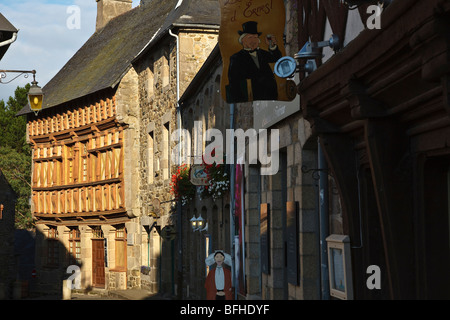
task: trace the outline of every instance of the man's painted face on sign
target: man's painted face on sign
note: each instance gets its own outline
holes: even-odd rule
[[[260,40],[258,34],[246,34],[242,39],[242,44],[244,48],[254,50],[259,46]]]

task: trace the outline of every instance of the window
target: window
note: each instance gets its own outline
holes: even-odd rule
[[[148,176],[148,184],[152,184],[154,180],[154,132],[152,131],[148,133],[148,166],[147,170]]]
[[[353,299],[352,273],[351,262],[350,240],[348,236],[333,234],[326,238],[328,255],[329,273],[330,295],[339,299],[345,300],[349,300]]]
[[[65,168],[66,172],[65,177],[65,183],[68,184],[72,184],[74,181],[74,145],[72,144],[66,146],[66,159],[65,157],[66,163]],[[44,175],[44,179],[45,181],[45,177]],[[44,173],[45,175],[45,170]]]
[[[94,227],[92,230],[92,238],[95,239],[103,239],[104,237],[102,229],[99,227]]]
[[[78,228],[74,228],[70,230],[69,235],[69,248],[70,260],[70,264],[76,264],[81,265],[81,246],[80,231]]]
[[[162,175],[164,180],[169,179],[169,157],[170,151],[169,153],[170,144],[169,135],[170,137],[169,126],[169,121],[162,126],[162,156],[161,161],[162,159],[162,165],[161,167],[162,171]]]
[[[126,247],[127,245],[127,239],[126,230],[124,226],[121,226],[116,229],[115,234],[115,270],[118,271],[126,271],[127,261],[126,257],[127,253]]]
[[[88,155],[89,157],[87,150],[87,141],[84,142],[80,144],[81,160],[81,181],[83,182],[87,182],[88,180]]]
[[[147,71],[146,85],[147,89],[147,98],[150,99],[154,94],[154,61],[150,59],[149,66],[146,71]]]
[[[50,227],[48,231],[47,244],[47,266],[51,266],[54,267],[59,265],[59,249],[58,232],[56,227]]]
[[[161,72],[162,88],[169,85],[170,79],[170,69],[169,64],[168,53],[165,53],[162,58],[162,67]]]

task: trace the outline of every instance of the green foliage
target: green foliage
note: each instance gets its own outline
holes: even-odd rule
[[[27,103],[27,95],[30,85],[28,84],[24,87],[17,87],[14,97],[10,97],[6,104],[3,100],[0,100],[0,170],[1,170],[16,193],[18,197],[16,205],[16,229],[31,228],[33,224],[30,210],[29,201],[31,194],[31,150],[26,141],[26,119],[24,116],[16,117],[17,112],[21,110]]]

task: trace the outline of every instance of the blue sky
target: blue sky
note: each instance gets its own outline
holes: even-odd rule
[[[0,63],[0,69],[15,70],[37,70],[36,79],[42,88],[64,65],[89,38],[95,31],[95,25],[97,4],[95,0],[0,0],[0,11],[19,31],[17,40],[12,44]],[[7,101],[13,94],[17,86],[22,86],[32,81],[32,77],[26,78],[21,76],[9,84],[0,84],[0,100]],[[67,11],[72,6],[79,8],[79,28],[69,28],[67,22],[73,21],[73,11]],[[140,0],[133,0],[133,7],[139,4]],[[12,74],[2,81],[11,80]]]

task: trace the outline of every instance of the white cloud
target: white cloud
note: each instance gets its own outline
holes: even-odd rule
[[[3,0],[0,4],[0,11],[19,31],[17,40],[10,47],[0,62],[0,69],[15,70],[37,70],[36,79],[41,87],[51,80],[55,75],[95,31],[95,26],[97,3],[93,0]],[[9,96],[13,96],[16,88],[32,81],[32,77],[25,78],[21,76],[9,84],[0,84],[0,100],[8,100]],[[73,5],[78,6],[80,10],[80,29],[69,29],[67,22],[71,14],[67,13],[67,8]],[[15,74],[9,74],[3,81],[14,78]],[[133,7],[139,4],[139,0],[133,0]]]

